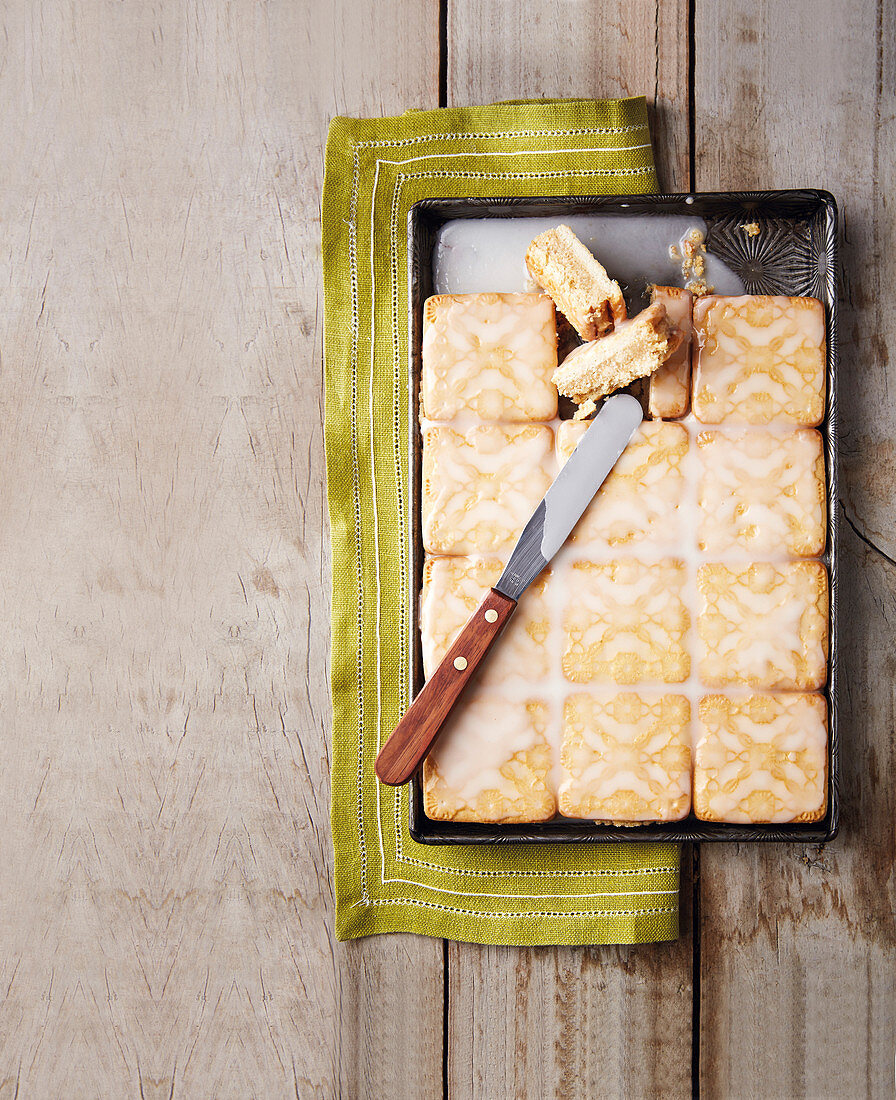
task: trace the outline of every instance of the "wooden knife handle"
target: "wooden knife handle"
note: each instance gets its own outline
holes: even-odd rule
[[[414,774],[473,675],[517,606],[515,601],[491,588],[435,671],[422,688],[378,755],[375,765],[376,775],[386,784],[399,785],[405,782]]]

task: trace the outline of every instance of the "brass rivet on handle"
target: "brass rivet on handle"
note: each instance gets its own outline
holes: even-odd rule
[[[453,661],[454,666],[458,671],[462,671],[466,669],[468,664],[467,660],[464,656],[459,656]]]
[[[497,611],[493,609],[489,609],[485,611],[484,616],[487,622],[492,623],[497,622],[498,615]]]

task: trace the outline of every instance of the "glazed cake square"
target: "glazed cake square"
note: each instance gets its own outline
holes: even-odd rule
[[[821,436],[815,429],[799,429],[785,435],[759,429],[743,431],[707,430],[698,434],[697,442],[700,459],[699,505],[699,548],[710,555],[747,552],[762,556],[814,557],[823,553],[826,536],[825,470]]]
[[[682,695],[647,696],[638,692],[601,695],[581,693],[569,696],[565,702],[561,754],[562,775],[558,797],[560,812],[566,816],[588,818],[608,823],[677,821],[686,816],[690,808],[690,702]]]
[[[576,561],[571,564],[563,623],[564,635],[562,666],[565,677],[573,683],[605,682],[630,685],[639,682],[680,683],[688,678],[691,663],[684,641],[690,621],[684,598],[686,571],[683,561],[671,559],[649,564],[634,559],[616,559],[605,562]]]
[[[823,696],[812,694],[758,695],[734,698],[721,695],[706,696],[699,703],[699,720],[694,757],[694,811],[700,820],[747,824],[819,821],[826,813],[827,763],[826,705]]]
[[[776,565],[764,563],[738,567],[712,563],[701,566],[696,577],[699,595],[698,632],[703,647],[698,670],[702,683],[710,688],[735,685],[782,690],[805,691],[819,688],[825,683],[828,635],[828,589],[826,569],[820,562],[804,561]]]
[[[449,420],[466,410],[487,421],[545,421],[557,416],[557,392],[550,379],[557,365],[557,338],[554,307],[550,298],[542,294],[520,293],[482,293],[432,296],[424,304],[421,391],[424,417],[436,420]]]
[[[487,424],[461,431],[444,426],[426,428],[423,433],[422,529],[424,548],[432,554],[492,554],[510,549],[552,481],[553,432],[544,425],[497,425]]]
[[[464,557],[428,558],[425,562],[420,617],[420,624],[424,671],[427,678],[432,674],[484,597],[501,575],[504,566],[500,560]],[[550,572],[546,570],[524,593],[515,611],[478,675],[481,682],[498,684],[523,680],[532,684],[549,674],[549,653],[546,643],[550,629],[550,615],[545,593]]]
[[[644,545],[674,547],[681,539],[681,509],[684,487],[683,467],[689,444],[687,431],[679,424],[645,421],[636,431],[631,441],[578,523],[571,537],[574,543],[590,547],[607,546],[614,548]],[[557,448],[560,464],[565,463],[588,426],[587,422],[563,421],[557,431]]]
[[[553,753],[546,737],[549,717],[548,703],[535,697],[521,700],[483,686],[472,685],[464,697],[463,705],[452,714],[423,766],[424,811],[431,819],[503,823],[523,823],[547,820],[556,814],[556,798],[552,788]]]
[[[698,421],[714,424],[729,420],[754,424],[787,423],[814,427],[823,420],[825,407],[825,323],[823,306],[817,299],[758,295],[735,297],[704,296],[694,304],[693,317],[696,352],[692,406]]]
[[[690,291],[676,287],[654,286],[651,293],[651,303],[660,302],[666,309],[668,318],[683,335],[683,340],[663,365],[650,376],[648,405],[650,415],[656,418],[675,419],[687,414],[690,398],[690,389],[693,297]]]

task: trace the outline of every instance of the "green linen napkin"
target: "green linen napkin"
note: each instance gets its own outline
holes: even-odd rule
[[[340,940],[388,931],[407,931],[472,942],[514,945],[634,943],[674,939],[678,934],[678,850],[675,845],[617,844],[485,847],[419,846],[408,836],[408,789],[379,785],[372,770],[376,754],[408,705],[409,692],[410,579],[407,360],[407,212],[414,202],[428,197],[517,196],[652,192],[657,188],[644,98],[615,101],[542,101],[405,113],[402,117],[365,120],[334,118],[327,142],[322,221],[325,302],[326,450],[332,545],[332,692],[333,696],[332,827],[335,857],[336,931]]]

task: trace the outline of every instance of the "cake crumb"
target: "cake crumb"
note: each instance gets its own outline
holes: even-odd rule
[[[596,410],[597,406],[595,400],[589,399],[579,406],[573,417],[574,420],[582,420],[590,418]]]
[[[752,237],[759,235],[760,231],[759,223],[755,222],[743,223],[740,228],[744,231],[747,236]]]
[[[680,254],[682,277],[685,282],[685,288],[691,292],[694,297],[700,297],[713,293],[714,287],[705,280],[706,264],[705,235],[696,227],[689,231],[682,241]],[[672,249],[670,249],[670,257],[679,258],[672,255]]]

